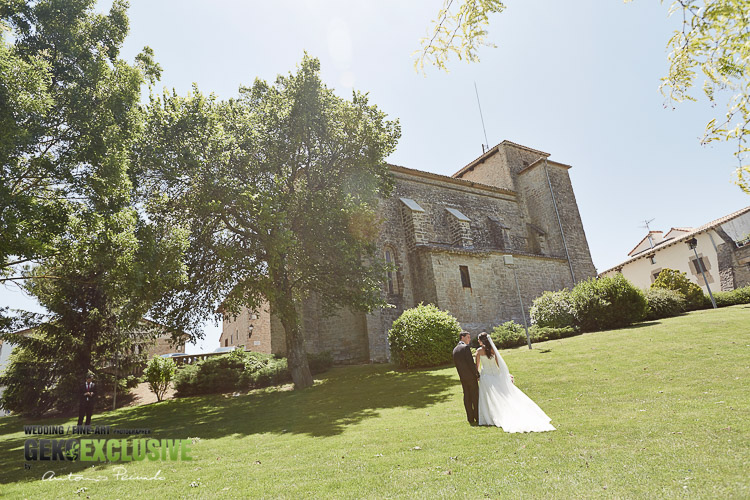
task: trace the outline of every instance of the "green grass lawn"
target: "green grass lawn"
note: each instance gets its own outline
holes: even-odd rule
[[[497,428],[470,427],[465,420],[459,381],[454,367],[403,372],[390,365],[338,367],[323,375],[313,388],[299,392],[271,389],[233,397],[229,395],[181,399],[94,415],[94,424],[128,428],[149,427],[158,438],[195,438],[190,462],[173,461],[105,463],[93,467],[77,462],[33,462],[29,470],[24,467],[22,421],[14,417],[0,418],[0,494],[13,498],[245,498],[387,498],[391,497],[542,498],[750,498],[750,305],[698,312],[620,330],[594,333],[502,352],[518,386],[545,410],[558,430],[550,433],[508,434]],[[48,469],[63,477],[73,472],[85,478],[108,477],[106,481],[40,481]],[[163,480],[116,480],[115,468],[123,465],[131,476],[153,477],[158,469]],[[71,424],[70,420],[45,420],[44,424]]]

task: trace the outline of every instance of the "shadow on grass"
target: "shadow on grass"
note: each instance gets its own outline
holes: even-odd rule
[[[647,320],[649,321],[644,321],[640,323],[633,324],[625,327],[620,328],[626,330],[638,329],[652,326],[656,325],[661,324],[661,320]],[[682,313],[681,315],[678,316],[682,316]]]
[[[378,416],[380,410],[394,408],[421,409],[449,399],[449,390],[458,385],[457,377],[438,373],[440,369],[399,371],[388,365],[366,365],[333,369],[319,376],[319,380],[313,387],[299,391],[273,389],[256,391],[242,395],[214,395],[171,400],[94,415],[93,425],[109,425],[115,428],[147,428],[153,430],[151,437],[163,439],[182,439],[190,437],[205,439],[270,433],[274,434],[291,433],[322,437],[341,434],[347,427]],[[23,471],[23,443],[26,438],[54,438],[71,436],[26,436],[10,439],[2,439],[2,435],[20,432],[27,424],[58,425],[76,424],[75,420],[53,419],[31,422],[8,416],[8,421],[0,423],[0,484],[33,479]],[[66,462],[64,473],[77,472],[92,464],[79,462]],[[125,435],[91,436],[91,438],[121,438]],[[63,464],[52,462],[40,462],[48,464]]]

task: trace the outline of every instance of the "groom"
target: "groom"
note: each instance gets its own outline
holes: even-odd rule
[[[462,331],[459,338],[459,342],[453,351],[453,357],[463,389],[464,397],[464,403],[468,420],[471,425],[478,425],[478,384],[479,374],[473,359],[469,345],[471,337],[469,332]]]

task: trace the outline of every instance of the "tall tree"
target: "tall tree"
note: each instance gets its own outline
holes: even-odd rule
[[[142,352],[133,348],[139,345],[144,346],[167,330],[142,320],[166,289],[176,286],[181,279],[180,264],[183,248],[171,232],[164,231],[138,220],[138,213],[128,206],[109,213],[95,212],[84,207],[77,207],[64,237],[55,240],[56,253],[26,273],[24,288],[46,309],[47,314],[32,318],[35,324],[32,335],[23,336],[8,332],[0,337],[17,345],[10,366],[0,378],[0,384],[9,388],[3,395],[3,406],[16,412],[37,416],[53,408],[60,411],[70,410],[77,404],[75,387],[83,380],[88,371],[96,372],[102,388],[112,388],[114,366],[118,365],[127,371],[145,361]]]
[[[705,144],[714,141],[734,141],[737,145],[735,156],[738,162],[736,170],[737,184],[750,195],[750,166],[745,163],[750,147],[748,143],[750,132],[750,0],[674,0],[671,5],[669,15],[682,15],[682,27],[674,33],[668,43],[670,68],[668,74],[662,79],[661,92],[672,102],[677,103],[686,100],[695,100],[694,91],[698,71],[704,74],[703,91],[712,105],[725,101],[726,111],[723,117],[712,119],[706,126],[701,143]],[[442,5],[427,37],[421,39],[421,49],[416,52],[415,69],[424,72],[425,62],[447,71],[447,63],[452,54],[471,62],[478,62],[477,49],[482,45],[495,46],[486,41],[490,15],[506,8],[500,0],[443,0]]]
[[[180,320],[187,327],[216,312],[219,302],[228,314],[237,313],[241,307],[256,309],[265,298],[281,322],[286,335],[288,362],[296,389],[313,384],[305,353],[304,333],[300,329],[299,302],[314,292],[321,299],[327,311],[344,306],[367,311],[383,304],[379,294],[386,266],[373,255],[378,223],[376,212],[379,197],[388,194],[393,185],[384,159],[394,150],[401,131],[397,121],[387,121],[385,114],[369,103],[365,94],[354,93],[350,102],[338,97],[320,81],[318,60],[305,56],[296,73],[278,77],[273,85],[257,79],[251,88],[241,88],[239,97],[222,103],[195,90],[185,98],[167,94],[151,103],[147,130],[137,156],[137,164],[145,170],[143,187],[152,219],[163,224],[187,224],[192,242],[188,254],[189,281],[161,304],[170,323]]]
[[[112,188],[100,201],[102,207],[120,203],[128,194],[128,186],[119,182],[129,142],[140,121],[137,111],[141,84],[146,80],[153,82],[161,70],[153,61],[151,49],[147,48],[137,57],[137,66],[132,66],[117,57],[128,30],[127,1],[115,0],[108,15],[93,12],[94,0],[43,0],[32,2],[17,0],[1,0],[0,5],[0,162],[0,283],[24,278],[19,274],[23,264],[56,253],[51,241],[64,232],[70,214],[74,208],[71,204],[90,194],[91,190],[105,184]]]
[[[97,372],[114,353],[130,353],[135,337],[144,334],[138,324],[164,291],[182,280],[181,254],[185,237],[178,227],[160,227],[140,219],[134,206],[131,162],[131,148],[142,132],[144,115],[140,105],[141,86],[157,78],[159,70],[147,48],[132,65],[119,58],[119,52],[128,30],[127,2],[116,0],[108,15],[94,13],[94,0],[43,0],[36,2],[8,1],[0,3],[3,24],[13,29],[13,44],[0,43],[0,118],[4,127],[0,147],[2,174],[0,205],[0,271],[6,280],[26,281],[25,287],[49,312],[31,337],[20,337],[7,332],[2,337],[18,345],[18,354],[0,383],[9,387],[4,401],[20,411],[38,414],[53,406],[62,409],[70,405],[71,389],[90,368]],[[39,398],[27,398],[32,377],[40,384]],[[34,262],[38,265],[15,268],[14,263]]]

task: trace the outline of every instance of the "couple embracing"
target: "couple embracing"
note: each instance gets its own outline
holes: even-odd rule
[[[453,351],[453,357],[463,388],[467,418],[472,425],[493,425],[501,428],[506,432],[538,432],[556,430],[550,423],[550,419],[533,401],[514,385],[513,378],[490,337],[484,332],[479,335],[478,339],[480,346],[476,354],[476,360],[472,359],[470,345],[471,337],[469,332],[463,331],[460,336],[459,342]]]

